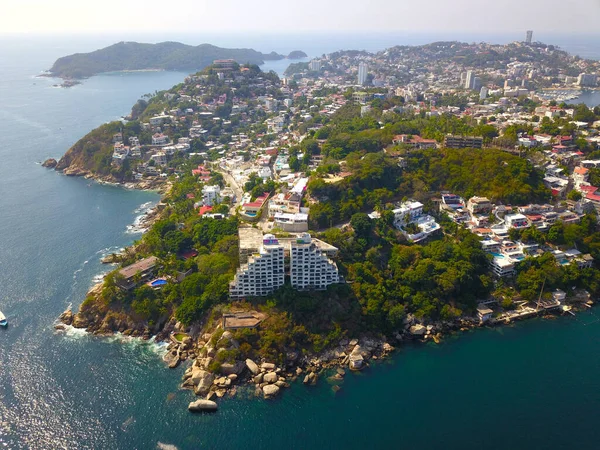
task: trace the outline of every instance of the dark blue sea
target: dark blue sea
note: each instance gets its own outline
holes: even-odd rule
[[[184,367],[169,371],[161,361],[162,346],[120,338],[96,338],[79,332],[57,333],[52,329],[56,318],[70,303],[76,308],[95,279],[108,269],[99,263],[101,256],[125,246],[141,236],[135,227],[136,219],[159,199],[156,193],[132,191],[64,176],[42,168],[39,163],[49,157],[58,158],[79,138],[98,125],[124,115],[141,95],[174,85],[184,79],[185,73],[120,73],[100,75],[68,90],[52,87],[56,80],[35,77],[58,57],[75,52],[93,50],[123,39],[144,40],[144,36],[50,37],[0,35],[0,309],[9,317],[10,328],[0,331],[0,449],[152,449],[164,444],[180,449],[280,448],[284,449],[377,448],[470,449],[600,449],[600,430],[596,425],[600,407],[600,311],[594,310],[554,320],[535,320],[504,328],[474,331],[447,340],[440,345],[403,346],[394,358],[358,374],[349,374],[337,395],[324,380],[314,389],[297,384],[273,402],[250,398],[250,393],[220,401],[220,410],[214,415],[190,415],[185,408],[194,395],[178,388]],[[323,36],[295,37],[185,36],[147,37],[149,42],[166,38],[197,44],[203,42],[284,52],[300,49],[312,56],[342,48],[380,49],[390,45],[422,43],[449,36]],[[560,46],[578,45],[581,56],[600,57],[596,39],[564,40]],[[470,41],[491,40],[488,36],[457,38]],[[277,62],[268,67],[281,72],[286,62]],[[504,36],[500,42],[522,38]]]

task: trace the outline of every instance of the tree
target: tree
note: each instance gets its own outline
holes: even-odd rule
[[[355,233],[358,238],[363,238],[368,240],[373,226],[373,222],[366,213],[355,213],[351,218],[350,223]]]

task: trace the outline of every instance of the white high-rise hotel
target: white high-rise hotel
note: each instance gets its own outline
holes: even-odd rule
[[[230,285],[230,296],[234,298],[249,296],[265,296],[272,292],[284,284],[284,248],[273,235],[268,234],[264,236],[262,244],[258,254],[254,254],[249,258],[247,263],[242,265],[238,270],[234,280]]]
[[[299,238],[285,239],[285,244],[270,234],[264,236],[259,252],[249,257],[247,264],[243,264],[238,270],[234,279],[230,284],[230,297],[235,298],[259,296],[264,296],[273,292],[284,284],[284,251],[290,252],[289,270],[292,287],[299,290],[322,290],[331,284],[339,282],[339,278],[337,266],[313,240],[309,233],[302,233]]]
[[[366,83],[367,79],[368,71],[368,67],[366,63],[361,62],[358,67],[358,83],[359,85],[363,85]]]
[[[293,287],[300,290],[311,289],[320,290],[325,289],[328,285],[339,282],[339,278],[337,266],[325,255],[321,251],[312,241],[310,234],[304,232],[296,241],[291,243],[290,272],[291,283]]]

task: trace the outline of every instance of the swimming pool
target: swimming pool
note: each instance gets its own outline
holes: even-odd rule
[[[166,285],[167,283],[166,279],[157,279],[150,282],[150,286],[153,287],[158,287]]]

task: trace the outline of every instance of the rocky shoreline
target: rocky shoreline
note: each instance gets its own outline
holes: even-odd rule
[[[66,176],[77,177],[94,180],[99,183],[108,185],[121,186],[127,189],[146,190],[157,191],[163,194],[167,192],[170,188],[172,183],[168,180],[164,178],[155,178],[124,182],[117,180],[111,175],[101,176],[93,173],[88,170],[73,165],[63,168],[59,168],[59,162],[53,158],[49,158],[41,164],[43,167],[56,170]]]
[[[290,349],[285,354],[285,361],[278,364],[267,360],[255,361],[251,359],[237,360],[215,365],[217,354],[239,348],[239,344],[230,331],[223,330],[220,324],[210,332],[202,332],[198,327],[186,328],[172,318],[166,320],[152,328],[144,324],[136,323],[126,316],[108,310],[103,317],[102,311],[92,309],[81,311],[75,314],[69,309],[60,316],[56,329],[65,329],[66,325],[81,328],[96,335],[111,335],[117,333],[146,340],[154,337],[157,342],[168,341],[167,351],[163,358],[169,368],[176,368],[182,363],[192,361],[184,373],[181,387],[193,391],[199,399],[190,403],[188,409],[192,411],[216,411],[218,406],[215,400],[228,396],[235,396],[239,388],[253,390],[256,397],[272,399],[300,379],[304,385],[313,386],[323,380],[330,385],[333,392],[338,392],[348,371],[359,371],[369,367],[372,362],[389,357],[399,345],[432,341],[439,344],[444,336],[480,327],[506,325],[505,321],[491,321],[485,324],[471,318],[463,318],[452,321],[424,324],[409,314],[405,319],[403,329],[391,337],[365,335],[350,339],[343,338],[334,346],[318,354],[302,353],[295,349]],[[100,284],[91,289],[91,294],[102,288]]]

